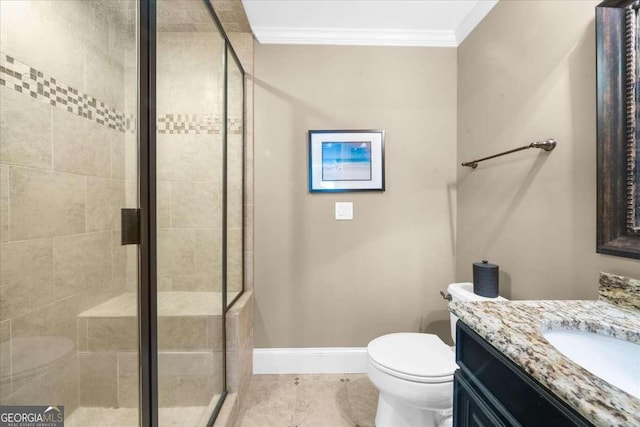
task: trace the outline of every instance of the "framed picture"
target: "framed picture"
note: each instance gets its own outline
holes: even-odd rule
[[[384,191],[384,130],[309,130],[309,192],[379,191]]]

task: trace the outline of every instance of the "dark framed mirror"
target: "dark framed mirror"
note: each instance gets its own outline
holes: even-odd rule
[[[597,93],[597,253],[640,259],[640,201],[638,177],[638,162],[639,138],[637,125],[638,115],[639,86],[637,81],[638,75],[638,10],[640,5],[638,1],[606,0],[596,7]]]

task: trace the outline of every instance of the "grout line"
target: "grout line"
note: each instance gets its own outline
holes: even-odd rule
[[[116,351],[116,402],[117,402],[119,406],[121,406],[120,397],[120,351]]]
[[[54,301],[58,300],[57,296],[56,273],[56,255],[55,238],[50,236],[52,248],[52,274],[53,288]]]
[[[84,220],[85,228],[84,232],[87,233],[88,231],[88,179],[85,175],[84,180],[84,194],[85,198],[84,202]]]
[[[2,164],[15,168],[37,171],[56,173],[75,176],[78,177],[85,177],[106,179],[118,181],[127,181],[124,179],[112,178],[108,176],[101,175],[87,174],[51,169],[46,169],[34,167],[26,166],[18,164],[2,162]]]
[[[294,403],[292,416],[291,417],[291,425],[293,426],[297,425],[295,424],[296,418],[296,413],[298,408],[299,398],[298,393],[299,395],[299,390],[300,388],[298,386],[301,381],[300,377],[296,375],[296,382]]]
[[[115,230],[110,230],[110,256],[111,260],[110,264],[111,268],[110,267],[111,273],[111,281],[110,285],[111,288],[115,287],[115,257],[114,234]]]
[[[85,318],[84,326],[84,330],[86,345],[86,352],[90,352],[90,348],[91,348],[89,341],[89,326],[90,318]],[[80,313],[79,312],[77,316],[76,314],[76,318],[77,318]]]
[[[353,413],[354,403],[353,405],[353,400],[351,396],[350,389],[348,385],[351,381],[346,373],[342,375],[347,379],[344,383],[345,391],[347,398],[348,405],[352,421],[355,418]]]
[[[170,227],[168,228],[174,228],[173,225],[173,182],[175,181],[166,181],[168,182],[169,190],[169,223]]]
[[[66,237],[86,235],[91,235],[109,232],[113,231],[117,231],[119,230],[104,229],[106,230],[101,230],[81,232],[76,233],[62,234],[50,236],[40,236],[26,239],[14,240],[3,242],[3,244],[16,243],[26,242],[36,240],[51,239],[55,239],[61,237]]]
[[[11,187],[10,182],[11,184],[12,167],[7,165],[7,181],[6,185],[7,199],[7,242],[11,242],[11,191]]]
[[[50,121],[50,138],[51,160],[51,171],[54,171],[55,166],[54,165],[54,159],[55,161],[54,154],[54,115],[53,106],[49,105]]]
[[[76,373],[75,377],[76,389],[76,398],[77,404],[76,411],[80,406],[81,401],[80,378],[80,356],[79,352],[76,352],[75,357]]]
[[[115,138],[109,138],[109,152],[110,170],[110,174],[109,178],[114,179],[114,160],[113,162],[114,152],[113,154]]]
[[[8,319],[9,325],[9,369],[10,381],[9,388],[11,394],[13,391],[13,323],[13,319]]]

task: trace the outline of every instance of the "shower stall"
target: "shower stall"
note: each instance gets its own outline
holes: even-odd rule
[[[0,0],[0,405],[43,405],[64,407],[65,426],[211,426],[226,396],[225,354],[225,311],[243,293],[244,238],[245,74],[209,0]]]

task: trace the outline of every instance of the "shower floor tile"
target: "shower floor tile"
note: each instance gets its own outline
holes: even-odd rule
[[[378,391],[365,374],[335,374],[310,375],[253,375],[247,395],[241,406],[236,427],[336,427],[349,426],[367,427],[374,426],[378,395]]]
[[[138,416],[138,410],[135,408],[112,408],[82,407],[74,411],[72,415],[65,420],[65,427],[134,427],[139,425]],[[201,420],[207,407],[203,406],[197,406],[195,407],[182,407],[160,408],[159,415],[160,427],[200,427]]]

